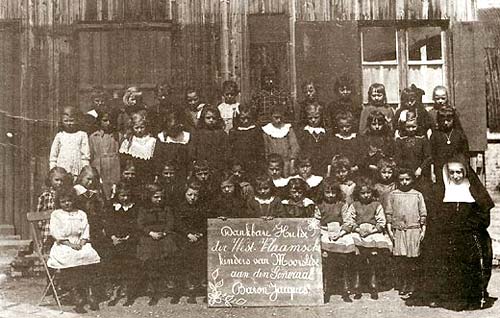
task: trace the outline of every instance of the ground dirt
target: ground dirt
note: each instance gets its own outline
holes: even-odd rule
[[[185,317],[194,318],[201,317],[205,318],[240,317],[244,318],[257,317],[261,318],[274,317],[284,317],[288,318],[297,317],[303,318],[314,317],[357,317],[368,318],[372,317],[397,318],[414,318],[427,317],[432,318],[471,317],[480,318],[487,317],[496,318],[500,317],[500,301],[496,302],[493,307],[484,310],[456,312],[440,308],[416,307],[409,307],[402,301],[395,290],[380,293],[380,300],[370,300],[366,293],[361,300],[357,300],[352,303],[344,303],[339,296],[333,295],[328,304],[316,307],[287,307],[247,308],[234,308],[220,309],[208,308],[200,296],[197,305],[186,304],[186,298],[182,298],[179,304],[173,305],[169,304],[169,298],[162,298],[157,306],[147,306],[148,297],[140,297],[132,307],[126,308],[119,303],[116,307],[109,307],[102,303],[100,311],[85,313],[82,317],[124,318],[133,317]],[[44,278],[26,278],[16,279],[8,278],[0,283],[0,299],[12,303],[24,303],[33,305],[37,304],[44,285]],[[500,269],[495,269],[489,288],[490,294],[496,297],[500,296]],[[46,298],[49,302],[46,306],[52,309],[57,309],[53,298]],[[72,306],[64,306],[65,311],[72,312]],[[4,316],[0,307],[0,318]],[[19,316],[15,318],[25,318]]]

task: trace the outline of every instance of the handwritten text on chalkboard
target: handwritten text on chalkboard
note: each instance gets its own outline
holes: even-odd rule
[[[287,218],[266,221],[259,219],[230,219],[226,220],[210,219],[208,229],[208,301],[210,306],[280,306],[315,305],[323,303],[320,240],[319,223],[314,219],[291,219]]]

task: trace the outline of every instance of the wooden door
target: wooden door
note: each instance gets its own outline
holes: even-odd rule
[[[335,98],[334,86],[337,78],[343,75],[349,75],[353,81],[353,87],[358,88],[362,87],[362,79],[360,45],[358,29],[356,21],[333,21],[329,22],[300,22],[296,23],[296,49],[297,83],[299,88],[306,80],[312,80],[319,86],[320,100],[327,104]],[[355,102],[361,104],[361,92],[358,90],[354,92],[355,96]],[[299,100],[303,98],[302,93],[299,89],[298,96]]]
[[[144,99],[147,105],[154,103],[153,92],[155,85],[163,81],[170,81],[172,76],[172,32],[170,23],[150,24],[124,24],[117,23],[113,24],[80,25],[77,33],[79,74],[79,104],[82,111],[87,111],[89,107],[89,94],[93,86],[101,86],[111,94],[115,89],[121,92],[129,86],[138,86],[145,92]]]
[[[23,137],[19,129],[20,107],[20,86],[21,73],[19,24],[15,22],[0,21],[0,136],[0,222],[1,230],[6,234],[15,234],[15,230],[16,224],[22,222],[20,214],[24,207],[23,194],[18,191],[25,188],[23,188],[26,176],[23,164],[26,157],[27,150],[23,148],[20,141]]]
[[[486,151],[487,143],[486,85],[485,70],[486,53],[484,45],[484,30],[480,23],[467,22],[453,23],[452,30],[452,39],[453,73],[454,105],[459,112],[461,117],[461,122],[467,136],[469,143],[470,151]]]

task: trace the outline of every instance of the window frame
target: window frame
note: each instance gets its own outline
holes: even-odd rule
[[[391,21],[359,21],[360,47],[360,54],[362,74],[362,82],[364,82],[363,74],[365,67],[376,66],[396,66],[398,77],[398,93],[410,85],[409,71],[411,66],[441,66],[442,78],[442,85],[447,86],[449,81],[448,65],[450,61],[448,57],[449,53],[448,42],[449,20],[423,20],[419,21],[413,20]],[[392,61],[368,62],[364,62],[364,34],[363,30],[371,27],[393,28],[395,32],[396,46],[396,62]],[[426,60],[420,61],[410,60],[408,44],[409,44],[409,29],[429,27],[435,27],[440,28],[441,42],[441,60]],[[400,94],[398,94],[397,101],[391,101],[390,104],[400,104]],[[400,56],[403,48],[406,56]],[[368,89],[368,87],[362,88],[364,94]],[[366,98],[363,94],[363,100]]]

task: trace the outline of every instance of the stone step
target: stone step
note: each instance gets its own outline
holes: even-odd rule
[[[21,238],[21,236],[19,235],[0,235],[0,241],[3,240],[20,240]]]
[[[4,240],[0,240],[0,256],[5,255],[3,256],[8,256],[12,255],[17,256],[19,252],[26,252],[30,251],[32,241],[30,240],[10,239],[6,239]]]
[[[4,224],[0,224],[0,235],[15,235],[15,230],[13,225]]]

